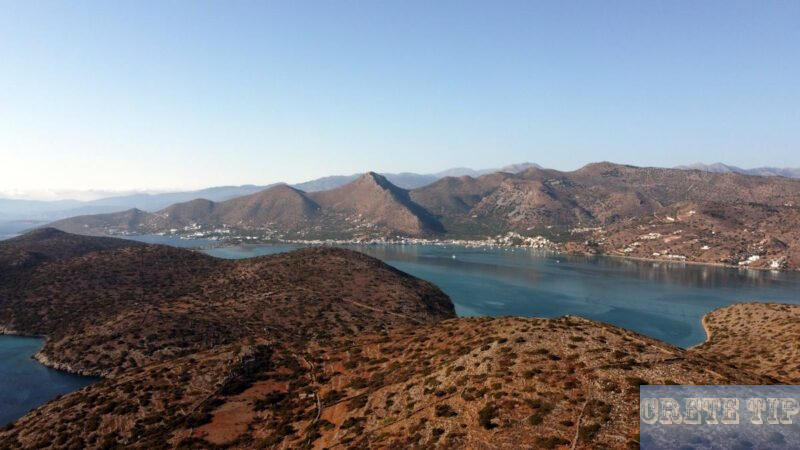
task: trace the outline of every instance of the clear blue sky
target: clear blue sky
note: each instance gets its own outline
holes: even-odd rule
[[[371,170],[431,172],[455,166],[483,168],[528,160],[559,169],[573,169],[595,160],[662,166],[720,161],[743,166],[800,166],[800,2],[674,1],[452,1],[324,1],[320,2],[192,1],[0,1],[0,190],[68,188],[73,189],[192,188],[210,185],[299,181],[323,175]]]

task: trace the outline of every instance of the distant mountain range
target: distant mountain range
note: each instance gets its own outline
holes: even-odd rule
[[[51,226],[69,232],[98,235],[163,233],[234,240],[363,239],[410,237],[478,239],[509,233],[547,237],[570,251],[644,257],[656,256],[757,267],[800,268],[800,232],[795,228],[800,218],[800,180],[774,176],[769,177],[682,169],[644,168],[604,162],[590,164],[570,173],[531,166],[519,173],[495,172],[479,176],[448,176],[410,191],[393,184],[388,177],[369,172],[344,185],[323,191],[307,192],[288,185],[276,185],[255,193],[218,202],[202,199],[178,203],[154,212],[131,209],[114,213],[81,216],[55,221]]]
[[[476,170],[468,168],[454,168],[431,174],[419,174],[406,172],[400,173],[386,173],[380,174],[396,186],[405,189],[415,189],[432,183],[444,177],[453,177],[468,176],[475,177],[490,173],[499,172],[518,173],[531,168],[543,168],[537,164],[531,163],[520,163],[493,169]],[[333,176],[325,177],[293,185],[293,187],[307,192],[311,192],[327,190],[342,186],[355,180],[362,174],[354,174],[346,176]]]
[[[744,169],[739,167],[717,162],[718,163],[708,164],[698,163],[675,167],[679,169],[692,170],[698,170],[715,173],[737,173],[758,176],[780,176],[790,178],[800,178],[800,168],[788,168],[762,167],[750,169]]]
[[[133,208],[145,211],[156,211],[173,204],[198,199],[203,199],[218,202],[259,192],[282,183],[274,183],[267,185],[250,185],[213,187],[200,190],[152,194],[144,193],[116,196],[89,201],[67,200],[46,201],[9,199],[0,198],[0,222],[6,221],[29,220],[45,222],[73,216],[116,212]],[[426,185],[446,176],[477,176],[498,171],[504,171],[516,173],[531,167],[541,167],[532,163],[523,163],[506,166],[498,169],[475,170],[467,168],[455,168],[432,174],[398,173],[382,174],[394,185],[406,189],[412,189]],[[357,179],[361,174],[330,176],[292,185],[296,188],[306,192],[312,192],[333,189],[347,184]],[[15,227],[12,223],[4,226],[22,230],[26,228]]]
[[[321,237],[338,238],[359,235],[396,234],[421,236],[444,232],[444,228],[438,220],[411,199],[408,191],[394,185],[384,176],[370,172],[347,184],[327,191],[305,192],[287,185],[277,185],[256,193],[220,202],[198,199],[175,204],[153,213],[132,209],[116,213],[80,216],[54,222],[53,226],[63,230],[86,234],[101,234],[159,232],[174,230],[192,230],[196,228],[230,228],[238,230],[256,230],[269,233],[270,237]]]
[[[111,197],[89,201],[67,200],[46,201],[32,200],[6,199],[0,198],[0,220],[4,219],[8,220],[17,219],[50,221],[59,218],[116,211],[132,208],[136,208],[144,210],[155,210],[163,208],[171,204],[199,198],[206,198],[220,201],[260,191],[270,186],[244,185],[240,186],[229,186],[213,187],[194,191],[176,192],[153,194],[141,193]]]
[[[74,216],[116,212],[134,208],[144,211],[154,212],[176,203],[199,199],[203,199],[218,202],[259,192],[281,183],[275,183],[266,185],[221,186],[192,191],[157,193],[142,193],[114,196],[90,201],[68,200],[41,201],[0,198],[0,226],[16,230],[23,230],[30,227],[24,224],[7,222],[14,221],[36,221],[42,223]],[[532,163],[520,163],[493,169],[476,170],[468,168],[454,168],[431,174],[401,173],[382,173],[384,177],[397,187],[410,190],[429,185],[442,178],[468,176],[475,177],[498,172],[519,173],[531,168],[544,169],[539,165]],[[697,170],[714,173],[736,173],[760,176],[781,176],[791,178],[800,178],[800,168],[775,168],[767,167],[752,169],[745,169],[720,163],[706,165],[699,163],[675,168],[686,170]],[[305,192],[312,192],[328,190],[343,186],[357,179],[361,174],[329,176],[291,185],[295,188]]]

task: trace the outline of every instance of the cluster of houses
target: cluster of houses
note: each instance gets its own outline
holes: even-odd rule
[[[550,250],[557,250],[557,245],[551,241],[541,236],[524,236],[514,231],[509,233],[479,240],[457,239],[433,239],[398,236],[390,237],[362,237],[350,239],[328,239],[306,240],[290,240],[286,242],[311,245],[427,245],[446,246],[450,245],[468,247],[520,247]]]

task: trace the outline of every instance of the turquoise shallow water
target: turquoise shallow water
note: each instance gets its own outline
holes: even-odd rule
[[[354,247],[400,269],[439,285],[452,299],[460,316],[515,316],[554,317],[570,314],[614,324],[685,348],[701,342],[706,338],[701,323],[702,316],[713,309],[734,303],[758,301],[767,302],[800,303],[800,273],[782,273],[675,263],[640,261],[606,257],[587,257],[550,254],[524,249],[489,249],[434,246],[389,245]],[[207,254],[228,258],[245,258],[290,250],[293,246],[258,246],[232,247],[207,250]]]
[[[43,344],[43,339],[12,336],[0,336],[0,426],[20,417],[32,409],[59,395],[74,391],[94,382],[95,378],[72,375],[64,372],[47,368],[31,358]]]

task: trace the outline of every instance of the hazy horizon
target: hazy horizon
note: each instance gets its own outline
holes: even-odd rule
[[[316,2],[256,3],[61,2],[9,3],[0,17],[0,57],[6,68],[0,75],[0,195],[12,193],[174,191],[224,185],[294,183],[325,176],[369,171],[431,173],[452,167],[491,168],[525,160],[558,170],[573,170],[585,164],[604,160],[640,166],[670,167],[704,161],[745,167],[800,167],[800,2],[675,2],[652,4],[629,1],[608,3],[466,2],[367,4]]]
[[[276,180],[253,183],[232,183],[224,185],[203,185],[187,188],[148,188],[112,190],[94,189],[85,190],[65,189],[33,190],[20,190],[8,191],[0,189],[0,199],[17,200],[48,201],[70,200],[89,201],[117,196],[140,194],[155,194],[175,192],[187,192],[209,188],[228,186],[243,186],[248,185],[263,186],[275,184],[297,184],[322,178],[338,176],[351,176],[368,172],[375,172],[395,174],[407,173],[408,174],[433,175],[455,169],[465,169],[477,171],[495,170],[518,164],[537,164],[532,161],[522,161],[514,163],[505,164],[490,168],[486,167],[479,168],[462,166],[454,166],[428,173],[389,171],[383,171],[365,170],[361,172],[329,174],[314,178],[296,181]],[[696,162],[688,164],[680,164],[668,168],[673,168],[698,164],[712,165],[717,164],[723,164],[741,169],[756,169],[768,167],[777,168],[789,168],[787,167],[768,166],[752,167],[740,167],[718,161],[711,163]],[[623,162],[613,161],[599,161],[594,161],[569,169],[557,169],[555,170],[569,171],[576,170],[588,164],[600,162],[609,162],[619,164],[628,164]],[[554,169],[556,168],[542,166],[546,169]]]

